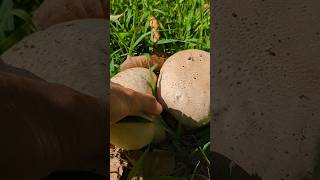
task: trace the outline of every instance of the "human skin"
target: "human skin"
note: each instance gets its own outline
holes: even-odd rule
[[[72,89],[62,85],[47,82],[18,76],[11,73],[5,73],[0,71],[0,112],[1,116],[0,121],[1,124],[0,137],[1,146],[0,151],[0,179],[39,179],[46,176],[50,173],[57,170],[81,170],[90,171],[102,174],[104,172],[108,141],[107,136],[108,131],[107,126],[108,121],[115,122],[128,115],[142,114],[153,115],[161,113],[162,109],[154,97],[141,94],[125,88],[116,84],[111,84],[110,89],[110,100],[112,103],[110,107],[110,118],[107,118],[106,107],[106,102],[80,93]]]
[[[155,97],[153,96],[140,93],[124,87],[116,83],[110,82],[110,100],[111,104],[110,119],[110,124],[116,123],[118,121],[127,116],[141,116],[150,117],[158,115],[162,112],[162,106],[157,101]],[[117,102],[117,104],[113,104],[113,103]]]

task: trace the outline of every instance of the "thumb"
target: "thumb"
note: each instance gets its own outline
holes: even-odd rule
[[[135,95],[135,101],[138,102],[134,104],[137,105],[135,115],[140,115],[142,114],[148,116],[160,115],[163,109],[161,105],[154,96],[142,94],[141,93],[137,93],[137,95]]]

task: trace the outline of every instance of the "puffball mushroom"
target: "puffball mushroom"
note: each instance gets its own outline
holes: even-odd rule
[[[152,119],[145,117],[141,117],[139,122],[131,118],[140,118],[138,117],[125,117],[126,121],[120,121],[110,125],[110,142],[115,145],[121,148],[128,150],[134,150],[139,149],[145,146],[153,141],[158,141],[162,140],[165,136],[165,132],[163,128],[160,123],[160,120],[156,117]],[[150,85],[155,87],[157,80],[157,76],[153,72],[145,68],[137,67],[133,68],[127,69],[117,74],[111,78],[111,82],[117,83],[125,87],[136,91],[142,93],[152,95],[152,90]]]
[[[181,120],[182,124],[190,128],[194,128],[202,126],[209,122],[210,94],[210,57],[209,53],[201,50],[193,49],[181,51],[169,57],[162,66],[158,80],[157,87],[158,98],[163,107],[167,109],[176,119]]]
[[[33,33],[22,40],[4,53],[1,57],[5,63],[15,67],[25,69],[33,73],[46,81],[63,84],[83,93],[104,99],[106,95],[107,83],[106,78],[108,72],[106,58],[106,43],[104,38],[106,33],[106,25],[107,21],[103,19],[85,19],[83,20],[77,20],[55,25],[45,30]]]
[[[215,47],[219,52],[214,54],[215,58],[214,85],[214,110],[217,114],[211,124],[211,137],[212,141],[210,149],[230,159],[250,174],[256,174],[264,180],[320,180],[320,174],[320,60],[319,42],[320,19],[319,12],[320,6],[319,1],[303,1],[297,0],[283,1],[279,7],[278,0],[267,0],[261,6],[261,1],[242,1],[241,7],[233,1],[214,2],[213,6],[220,10],[215,17],[219,19],[219,24],[215,30]],[[291,20],[295,16],[300,20]],[[226,166],[225,170],[229,171],[230,167]],[[213,177],[213,179],[221,179],[221,177]],[[235,180],[240,178],[233,176]],[[234,12],[233,17],[230,11]]]

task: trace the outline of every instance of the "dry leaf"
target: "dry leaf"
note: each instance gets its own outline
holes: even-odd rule
[[[110,145],[110,180],[119,180],[123,173],[125,169],[128,165],[128,163],[125,159],[121,158],[121,154],[124,152],[121,149],[113,145]]]
[[[106,0],[100,1],[102,0],[92,0],[88,1],[82,0],[45,0],[41,5],[35,12],[33,19],[34,23],[38,29],[44,29],[56,24],[69,21],[78,19],[91,18],[106,18],[107,12],[107,4]]]
[[[151,67],[156,64],[157,64],[157,67],[154,69],[158,72],[167,58],[167,56],[162,56],[155,54],[151,54],[150,57],[150,61],[148,60],[148,56],[143,55],[139,56],[128,56],[126,60],[120,65],[120,70],[123,71],[123,70],[135,67],[142,67],[149,68],[149,62]]]
[[[156,30],[159,28],[159,24],[158,20],[154,17],[151,17],[150,22],[149,24],[151,29]]]
[[[157,19],[155,17],[151,17],[149,24],[151,29],[153,32],[153,38],[152,36],[155,47],[160,38],[160,33],[157,31],[159,27],[159,23]]]

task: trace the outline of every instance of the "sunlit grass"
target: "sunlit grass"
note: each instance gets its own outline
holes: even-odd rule
[[[210,49],[210,11],[208,7],[206,7],[206,0],[201,0],[197,1],[193,0],[181,0],[171,1],[167,0],[159,1],[150,1],[144,0],[140,1],[136,0],[111,0],[111,15],[119,15],[116,19],[114,16],[110,24],[111,33],[110,44],[111,57],[110,66],[111,76],[118,72],[119,65],[123,62],[127,55],[139,55],[145,53],[151,53],[153,50],[152,32],[149,26],[149,21],[152,16],[156,17],[160,24],[158,31],[160,32],[160,39],[158,43],[158,51],[168,54],[172,54],[181,50],[193,48],[209,51]]]

